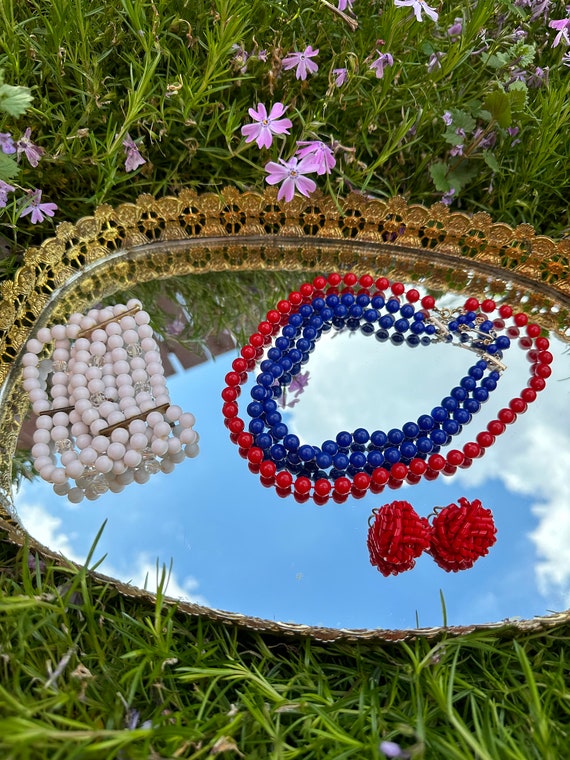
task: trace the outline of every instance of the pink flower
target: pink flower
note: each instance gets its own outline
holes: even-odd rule
[[[268,148],[272,145],[273,134],[289,134],[289,128],[293,126],[291,120],[287,118],[280,118],[287,109],[282,103],[278,102],[272,106],[269,116],[265,104],[259,103],[257,111],[252,108],[248,109],[249,114],[256,123],[244,125],[241,129],[242,135],[246,136],[246,143],[256,141],[259,148]]]
[[[347,79],[347,73],[348,73],[346,68],[338,68],[333,70],[333,74],[335,75],[335,87],[341,87]]]
[[[558,32],[551,46],[553,48],[557,46],[562,40],[566,45],[570,45],[570,39],[569,35],[570,25],[570,19],[564,19],[560,20],[554,20],[549,22],[549,27],[558,31]]]
[[[4,154],[14,154],[17,150],[12,137],[10,133],[0,133],[0,148]]]
[[[453,119],[451,114],[449,111],[445,111],[442,117],[443,120],[445,125],[448,126],[452,124]]]
[[[394,5],[397,7],[412,7],[414,11],[417,21],[422,22],[422,12],[423,12],[436,23],[438,19],[438,14],[435,9],[430,7],[425,0],[394,0]]]
[[[40,223],[44,221],[45,216],[53,217],[55,212],[58,208],[56,204],[47,202],[41,204],[42,190],[36,189],[29,195],[28,204],[20,213],[20,218],[31,213],[31,220],[32,224]]]
[[[317,175],[329,174],[332,168],[337,164],[332,149],[327,145],[320,141],[302,141],[297,143],[298,149],[295,154],[300,159],[307,157],[311,158],[313,162],[313,171],[316,171]]]
[[[279,158],[279,163],[269,162],[266,164],[265,169],[268,173],[266,180],[268,184],[273,185],[283,182],[277,197],[279,201],[284,198],[287,202],[291,201],[296,190],[307,198],[316,188],[316,184],[313,180],[303,176],[314,171],[314,165],[312,157],[307,157],[300,160],[294,156],[288,161]]]
[[[447,34],[452,38],[460,36],[462,33],[462,18],[455,18],[453,23],[447,30]]]
[[[315,50],[309,45],[304,52],[294,52],[290,54],[282,60],[282,65],[285,70],[289,70],[296,67],[296,79],[306,80],[307,76],[307,73],[316,73],[318,69],[318,65],[314,62],[310,60],[319,53],[319,49]]]
[[[127,132],[122,144],[125,150],[125,171],[130,172],[135,170],[140,166],[146,163],[146,161],[142,156],[137,145]]]
[[[338,10],[343,11],[347,9],[352,10],[353,0],[338,0]]]
[[[384,72],[384,67],[393,65],[393,58],[391,54],[387,53],[380,53],[378,50],[379,55],[378,59],[371,64],[369,68],[375,71],[377,79],[383,78]]]
[[[16,150],[18,157],[23,153],[25,154],[27,159],[32,167],[36,167],[45,151],[44,149],[32,143],[30,139],[31,132],[31,128],[27,128],[21,138],[16,143]]]
[[[15,188],[4,181],[0,180],[0,208],[6,207],[7,203],[7,197],[9,192],[14,192]]]

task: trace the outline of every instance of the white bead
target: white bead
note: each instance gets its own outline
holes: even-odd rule
[[[194,415],[187,412],[182,414],[179,420],[180,425],[184,428],[188,428],[193,427],[196,421]]]
[[[37,389],[40,391],[41,387],[38,374],[35,376],[26,378],[23,382],[23,386],[25,390],[29,393]]]
[[[160,376],[164,375],[164,369],[162,364],[158,361],[151,361],[147,366],[147,371],[150,376],[155,376],[159,375]]]
[[[63,483],[54,485],[53,488],[54,493],[59,496],[63,496],[67,495],[70,489],[69,482],[68,484],[67,480]]]
[[[140,339],[152,338],[153,334],[153,328],[148,324],[141,324],[138,329],[138,334]]]
[[[53,351],[52,358],[53,361],[63,361],[67,362],[69,359],[69,350],[62,348],[58,348]]]
[[[112,349],[111,353],[111,357],[113,362],[124,361],[128,361],[128,355],[125,349],[120,347]]]
[[[76,405],[79,400],[88,400],[91,394],[89,392],[86,386],[84,387],[80,387],[73,389],[72,395]]]
[[[194,444],[197,439],[197,435],[195,431],[191,428],[187,428],[182,430],[180,434],[179,439],[182,444]]]
[[[92,441],[92,437],[89,433],[85,433],[80,435],[76,439],[76,443],[77,447],[81,450],[90,447]]]
[[[142,460],[141,454],[137,451],[131,449],[127,450],[124,456],[124,462],[127,466],[133,468],[138,466]]]
[[[133,344],[138,342],[139,336],[135,329],[126,329],[123,333],[123,338],[126,344]]]
[[[131,436],[130,444],[131,448],[137,451],[140,451],[147,447],[148,441],[146,436],[142,433],[136,433]]]
[[[145,351],[144,357],[147,364],[156,363],[161,363],[160,353],[155,349]]]
[[[33,437],[34,443],[43,444],[49,444],[51,441],[51,436],[49,430],[39,428],[34,431]]]
[[[74,374],[71,378],[69,384],[71,388],[83,387],[87,386],[88,381],[86,377],[78,374]]]
[[[156,341],[152,338],[148,337],[141,340],[141,347],[145,352],[152,351],[156,350],[157,346]]]
[[[157,406],[161,406],[165,404],[169,404],[170,402],[170,398],[167,392],[158,394],[155,394],[155,405]]]
[[[118,390],[114,387],[105,386],[105,390],[104,392],[107,399],[111,401],[115,402],[119,399]]]
[[[66,337],[73,340],[77,338],[77,336],[81,330],[80,326],[75,324],[66,324]]]
[[[101,368],[93,366],[88,366],[85,372],[83,373],[87,380],[90,381],[96,379],[101,379]]]
[[[118,482],[114,479],[109,482],[109,491],[113,493],[120,493],[124,490],[124,486]],[[114,463],[117,464],[119,463]]]
[[[88,349],[80,349],[75,352],[74,357],[78,362],[84,363],[88,365],[91,360],[91,355]]]
[[[93,438],[93,440],[91,444],[94,449],[99,453],[105,453],[109,447],[110,443],[109,439],[104,436],[98,435]]]
[[[135,322],[141,326],[149,323],[150,319],[149,315],[146,311],[142,310],[134,315]]]
[[[100,418],[91,423],[90,428],[91,435],[95,436],[99,434],[101,430],[102,430],[108,426],[106,420]]]
[[[27,366],[23,368],[22,375],[24,379],[33,378],[39,381],[39,369],[35,366]]]
[[[104,401],[98,408],[99,414],[103,417],[107,419],[110,414],[117,409],[116,405],[110,401]]]
[[[150,474],[144,469],[140,469],[135,471],[134,475],[134,479],[136,483],[141,484],[147,483],[150,478]]]
[[[114,314],[113,309],[110,305],[100,310],[97,318],[99,323],[104,322],[110,319],[114,319]]]
[[[167,441],[160,439],[154,439],[151,444],[151,449],[154,454],[161,457],[167,454],[168,450],[168,445]]]
[[[39,429],[50,430],[53,426],[53,418],[49,415],[44,415],[37,418],[36,423],[36,428]]]
[[[149,394],[145,394],[148,396],[148,399],[143,399],[142,401],[138,402],[142,413],[153,409],[156,405],[155,401],[151,399]]]
[[[42,350],[45,344],[36,339],[32,339],[27,342],[26,347],[27,351],[33,354],[39,354]]]
[[[52,475],[56,468],[53,464],[40,468],[42,469],[39,472],[41,478],[48,482],[52,482]]]
[[[137,419],[139,420],[134,420],[129,423],[128,429],[130,434],[133,435],[139,433],[145,434],[147,429],[147,424],[141,419]]]
[[[185,453],[188,458],[195,458],[199,453],[199,448],[197,444],[192,444],[190,445],[185,447]]]
[[[183,412],[181,407],[176,405],[172,405],[168,407],[165,413],[166,419],[170,422],[176,422],[180,417]]]
[[[131,310],[135,308],[142,309],[142,303],[139,299],[133,298],[128,300],[126,305],[129,310]],[[139,312],[142,313],[146,313],[144,312]]]
[[[28,366],[38,366],[39,362],[38,356],[32,353],[26,353],[23,357],[22,362],[23,366],[27,367]]]
[[[186,456],[185,452],[181,449],[179,452],[169,455],[169,458],[176,464],[180,463],[181,462],[186,458]]]
[[[46,443],[38,442],[33,445],[31,449],[31,453],[34,459],[46,456],[50,456],[51,452],[50,446]]]
[[[161,461],[160,466],[162,472],[166,474],[168,474],[172,472],[175,468],[175,464],[171,459],[167,458]]]
[[[67,398],[67,386],[62,384],[55,384],[57,385],[52,385],[50,391],[52,398]]]
[[[50,466],[54,466],[54,459],[50,456],[41,456],[37,457],[34,457],[34,466],[35,470],[39,473],[45,467]]]
[[[51,477],[51,481],[56,484],[61,485],[67,482],[67,477],[65,469],[60,467],[56,467],[53,472]]]
[[[114,461],[119,460],[123,458],[126,452],[126,447],[121,443],[113,442],[108,445],[107,450],[107,455]]]
[[[112,471],[115,475],[119,475],[127,471],[127,466],[124,462],[123,460],[113,460],[113,467]]]
[[[132,379],[133,383],[142,383],[147,382],[148,378],[147,371],[144,369],[135,369],[131,374]]]
[[[52,338],[51,330],[45,327],[38,330],[37,335],[38,340],[45,344],[51,342]]]
[[[79,456],[79,460],[82,464],[87,465],[93,465],[97,458],[97,452],[90,446],[85,448],[80,452]]]
[[[81,320],[81,331],[87,331],[97,326],[97,321],[93,318],[89,316],[83,316]]]
[[[116,442],[125,445],[128,443],[130,437],[128,431],[124,428],[117,428],[113,430],[110,437],[112,442]]]
[[[118,411],[113,411],[107,418],[109,425],[113,425],[125,420],[125,416],[122,412]]]
[[[60,456],[61,464],[66,467],[73,462],[77,460],[77,456],[76,452],[72,450],[62,452],[61,457]]]
[[[137,369],[146,369],[146,364],[144,358],[140,356],[136,356],[130,359],[130,369],[134,370]]]
[[[84,497],[84,493],[79,487],[75,487],[70,489],[67,495],[68,500],[72,503],[77,504],[81,502]]]
[[[89,428],[81,421],[80,422],[74,423],[71,427],[71,431],[72,435],[76,438],[89,432]]]
[[[116,475],[116,481],[124,486],[128,485],[134,481],[134,472],[131,468],[123,473]]]
[[[122,336],[121,328],[117,324],[118,330],[119,328],[119,333],[114,333],[110,335],[107,341],[108,348],[112,351],[123,347],[124,343]]]
[[[55,395],[52,400],[52,409],[65,409],[69,407],[69,398],[65,395]]]
[[[32,408],[35,414],[40,414],[49,410],[50,409],[50,405],[48,401],[43,399],[39,399],[41,400],[33,401]]]
[[[146,419],[147,424],[153,429],[156,425],[164,421],[163,415],[159,412],[151,412]]]
[[[69,432],[66,426],[60,425],[55,425],[51,431],[51,439],[54,441],[59,441],[68,438]]]
[[[92,343],[91,350],[93,346],[93,343],[98,342],[105,343],[107,340],[107,334],[104,328],[97,328],[92,332],[90,336]]]
[[[114,376],[122,375],[125,374],[130,375],[131,368],[128,361],[122,359],[114,362],[113,368]]]
[[[95,468],[98,472],[105,473],[112,471],[113,464],[112,460],[106,455],[102,455],[97,458],[95,462]]]
[[[121,318],[120,325],[124,333],[130,330],[134,330],[136,327],[136,322],[132,316],[126,316]]]
[[[79,461],[77,460],[73,462],[66,466],[66,472],[69,478],[76,479],[81,477],[85,470],[85,466]]]
[[[168,438],[168,455],[170,456],[177,453],[181,451],[182,445],[179,439],[175,437]]]
[[[105,331],[108,336],[116,335],[120,335],[122,332],[120,325],[116,322],[111,322],[105,326]]]
[[[87,371],[90,367],[86,362],[75,360],[69,364],[69,370],[74,374],[82,375],[86,375]]]
[[[171,425],[163,420],[155,425],[153,430],[154,434],[157,438],[164,439],[168,438],[171,435],[172,431]]]
[[[90,353],[94,356],[98,356],[102,357],[106,354],[107,348],[105,344],[101,341],[94,341],[91,345],[90,349]]]
[[[55,340],[63,340],[66,338],[66,334],[65,325],[58,324],[51,327],[51,334]]]
[[[95,409],[91,408],[92,409],[88,409],[82,413],[82,421],[87,425],[91,425],[95,420],[99,419],[99,414]]]

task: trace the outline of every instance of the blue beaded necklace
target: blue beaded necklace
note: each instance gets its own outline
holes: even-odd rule
[[[291,314],[260,366],[261,371],[251,391],[252,402],[246,407],[250,419],[248,429],[267,460],[274,462],[278,470],[284,469],[292,474],[308,477],[312,481],[324,478],[330,481],[362,472],[371,474],[379,466],[389,471],[396,463],[408,464],[414,458],[426,459],[450,443],[472,419],[496,388],[504,366],[501,361],[503,352],[511,346],[507,335],[497,335],[492,321],[472,310],[456,314],[448,312],[416,310],[412,303],[401,303],[397,297],[386,298],[380,294],[344,292],[318,295]],[[378,430],[372,432],[360,427],[352,433],[342,431],[319,446],[301,443],[297,436],[290,433],[277,408],[277,402],[308,359],[321,335],[331,330],[358,331],[381,342],[390,341],[393,345],[427,346],[436,341],[442,341],[474,351],[479,357],[460,381],[431,413],[420,415],[417,420],[386,432]]]

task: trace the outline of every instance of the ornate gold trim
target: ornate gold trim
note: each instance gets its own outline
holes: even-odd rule
[[[407,204],[401,197],[383,201],[353,193],[341,202],[317,193],[309,200],[297,197],[290,203],[279,202],[274,187],[260,194],[227,188],[218,195],[183,190],[175,197],[140,196],[135,203],[97,207],[93,216],[59,224],[55,237],[26,252],[23,265],[11,281],[0,283],[0,409],[0,486],[4,512],[0,512],[0,526],[15,544],[27,542],[48,557],[62,559],[26,536],[11,515],[11,488],[10,465],[27,402],[14,371],[22,349],[34,328],[50,319],[63,320],[74,309],[137,282],[193,272],[263,270],[347,270],[392,273],[404,270],[409,278],[443,289],[469,290],[474,296],[490,292],[521,304],[544,325],[568,340],[570,320],[570,240],[556,241],[536,234],[531,226],[494,223],[485,212],[469,216],[436,204],[430,208]],[[394,641],[417,636],[457,635],[483,628],[507,628],[519,631],[538,630],[569,620],[570,612],[516,622],[509,621],[483,626],[392,631],[380,630],[341,630],[280,623],[179,603],[184,612],[261,631],[308,636],[324,641],[380,638]],[[127,596],[153,598],[146,592],[112,581]]]

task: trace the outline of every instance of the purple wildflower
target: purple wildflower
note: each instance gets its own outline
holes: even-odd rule
[[[519,127],[508,127],[506,130],[509,135],[509,136],[514,137],[513,138],[517,136],[520,130]],[[514,147],[515,145],[520,143],[522,141],[519,139],[515,139],[511,141],[511,146],[509,147]]]
[[[569,35],[570,25],[570,19],[564,19],[560,20],[554,20],[549,22],[549,27],[558,31],[551,46],[554,49],[562,40],[566,45],[570,45],[570,39]]]
[[[440,51],[431,54],[427,64],[427,70],[429,74],[436,70],[441,69],[441,65],[440,60],[444,57],[444,53]]]
[[[423,12],[436,23],[438,19],[438,13],[423,0],[394,0],[394,5],[397,7],[412,7],[418,22],[423,22],[422,13]]]
[[[0,148],[4,154],[12,154],[16,153],[16,146],[10,133],[0,133]]]
[[[241,129],[242,135],[246,136],[246,143],[256,141],[259,148],[269,148],[272,143],[274,134],[289,134],[289,128],[293,126],[291,120],[287,118],[280,118],[285,112],[287,108],[282,103],[278,102],[273,105],[269,114],[264,104],[258,103],[257,111],[252,108],[248,109],[248,113],[256,123],[244,125]]]
[[[33,224],[40,223],[44,221],[45,216],[53,217],[58,207],[55,203],[45,202],[41,203],[42,192],[40,189],[36,189],[31,192],[28,200],[28,204],[20,213],[20,218],[31,213],[31,223]]]
[[[567,52],[562,56],[561,63],[566,66],[569,66],[570,68],[570,52]]]
[[[548,84],[549,71],[549,67],[542,68],[537,66],[535,69],[534,73],[529,76],[527,81],[527,85],[532,88],[538,89]]]
[[[343,11],[347,9],[352,10],[353,0],[338,0],[338,10]]]
[[[290,392],[294,392],[297,396],[302,393],[308,384],[310,377],[310,372],[308,371],[304,373],[300,373],[293,378],[288,388]]]
[[[449,155],[453,157],[458,156],[462,156],[463,154],[463,144],[459,144],[452,147],[449,152]]]
[[[311,157],[313,164],[313,169],[318,175],[329,174],[332,168],[337,164],[332,149],[326,144],[321,141],[297,141],[298,149],[295,154],[300,160],[306,157]]]
[[[0,208],[6,207],[7,203],[7,197],[9,192],[14,192],[15,188],[4,181],[0,180]]]
[[[263,62],[267,62],[267,52],[264,48],[264,50],[260,50],[257,54],[257,58],[258,60]]]
[[[451,38],[455,38],[459,37],[462,33],[462,18],[455,18],[453,24],[447,29],[447,33]]]
[[[369,68],[372,70],[374,70],[377,78],[383,78],[384,72],[385,67],[393,65],[393,58],[391,54],[387,53],[381,53],[377,51],[379,56],[377,60],[372,63]]]
[[[168,335],[175,336],[179,336],[184,330],[187,324],[185,320],[180,316],[176,316],[175,319],[170,322],[166,325],[165,330]]]
[[[318,69],[318,65],[310,59],[314,57],[319,53],[319,49],[314,50],[310,45],[302,52],[295,52],[291,53],[282,60],[283,69],[288,70],[296,68],[296,78],[302,80],[306,80],[308,73],[316,73]]]
[[[442,195],[440,202],[446,206],[450,206],[452,203],[454,199],[455,194],[455,190],[456,189],[452,188],[451,189]]]
[[[122,143],[125,150],[125,171],[130,172],[135,170],[140,166],[146,163],[146,161],[142,156],[134,140],[130,136],[127,132]]]
[[[338,68],[333,70],[333,74],[335,75],[335,83],[334,81],[336,87],[341,87],[344,83],[346,81],[348,72],[346,68]]]
[[[477,144],[480,149],[485,150],[489,149],[495,146],[497,138],[496,132],[492,131],[486,134],[483,129],[479,127],[474,131],[473,136],[473,141]]]
[[[402,749],[397,743],[389,741],[382,741],[380,745],[380,750],[385,756],[391,760],[409,760],[410,756],[410,753]]]
[[[32,143],[30,139],[31,132],[31,128],[27,128],[21,138],[15,144],[18,157],[23,153],[24,153],[31,166],[36,168],[41,158],[44,153],[44,149]]]
[[[453,120],[452,117],[451,113],[449,111],[445,111],[442,117],[443,122],[446,126],[450,126],[451,125]]]
[[[294,156],[287,161],[279,158],[279,163],[269,162],[266,164],[265,169],[268,174],[266,178],[266,182],[271,185],[282,183],[278,193],[277,199],[280,200],[284,198],[287,202],[291,201],[296,190],[307,198],[316,188],[316,183],[304,175],[314,171],[314,165],[312,157],[307,157],[300,160]]]

